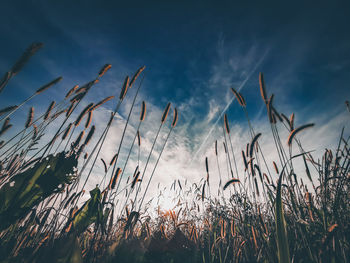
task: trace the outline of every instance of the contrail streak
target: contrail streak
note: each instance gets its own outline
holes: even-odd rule
[[[219,116],[215,122],[212,126],[204,140],[201,145],[197,151],[193,156],[188,165],[189,166],[191,165],[193,161],[197,156],[198,154],[202,149],[204,145],[213,131],[215,127],[222,117],[228,108],[235,99],[234,95],[232,98],[227,104],[224,108]],[[238,92],[239,91],[244,87],[247,82],[251,77],[256,70],[261,64],[265,58],[269,50],[266,50],[265,52],[258,62],[259,63],[256,63],[254,67],[248,75],[243,81],[238,88]]]

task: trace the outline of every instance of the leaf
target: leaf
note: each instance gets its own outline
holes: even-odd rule
[[[282,170],[278,181],[276,198],[275,203],[275,215],[276,231],[277,241],[278,255],[278,259],[280,263],[289,263],[290,259],[288,241],[286,227],[286,223],[284,218],[282,201],[281,192],[281,186],[283,171],[285,170]]]
[[[310,172],[309,168],[306,161],[305,155],[303,155],[304,164],[306,169],[306,173],[310,181],[313,182]]]
[[[102,202],[102,197],[100,189],[96,186],[96,188],[91,191],[90,190],[90,194],[91,198],[85,202],[85,203],[78,211],[75,215],[73,219],[73,230],[79,234],[83,232],[87,227],[93,223],[102,223],[103,216],[102,205],[101,200]]]
[[[64,151],[55,156],[51,155],[41,161],[36,163],[33,167],[13,176],[13,178],[0,189],[0,230],[5,229],[12,224],[16,223],[17,220],[22,218],[36,205],[46,198],[55,193],[62,191],[64,188],[65,184],[71,184],[75,177],[73,168],[77,166],[77,160],[74,155],[67,157]]]

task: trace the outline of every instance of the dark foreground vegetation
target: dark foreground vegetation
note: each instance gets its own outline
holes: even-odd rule
[[[126,77],[117,97],[110,96],[98,102],[93,102],[82,108],[78,107],[95,84],[100,81],[112,65],[106,64],[94,78],[80,87],[76,86],[69,90],[66,96],[50,103],[46,112],[37,117],[32,106],[23,127],[12,127],[10,118],[33,98],[60,82],[60,77],[41,87],[20,105],[0,107],[0,262],[219,262],[348,262],[350,258],[350,170],[349,139],[343,130],[339,132],[339,141],[334,150],[326,149],[321,159],[314,159],[312,153],[305,150],[298,136],[308,128],[312,130],[313,123],[294,127],[294,113],[289,118],[274,107],[273,95],[268,97],[263,75],[259,75],[260,92],[265,103],[272,134],[262,134],[253,128],[246,110],[246,102],[241,93],[231,89],[248,122],[251,140],[244,145],[240,154],[232,149],[241,149],[237,145],[233,148],[227,115],[223,121],[223,140],[214,144],[216,160],[205,159],[207,176],[199,182],[187,185],[175,180],[171,188],[178,203],[171,211],[158,210],[156,216],[147,210],[148,204],[145,198],[157,165],[168,139],[177,123],[178,113],[175,107],[171,121],[168,117],[171,107],[170,102],[165,108],[152,146],[147,156],[142,156],[146,161],[145,167],[130,167],[129,157],[133,154],[140,160],[141,139],[140,128],[146,117],[146,102],[141,103],[140,115],[133,142],[126,154],[127,158],[119,159],[131,112],[136,110],[138,92],[142,84],[144,66],[135,72],[132,78]],[[132,101],[124,131],[115,154],[111,160],[100,159],[100,155],[112,124],[125,98]],[[35,53],[43,46],[40,42],[31,45],[0,81],[0,94]],[[108,101],[115,102],[114,110],[99,137],[95,138],[94,111]],[[274,144],[278,159],[268,165],[259,140],[261,136],[269,136]],[[103,177],[95,189],[87,189],[88,180],[95,176],[93,170],[97,162],[102,162],[104,166]],[[154,153],[156,144],[160,145],[156,165],[149,168],[150,155]],[[215,189],[209,184],[213,177],[220,178],[220,188]],[[280,129],[288,130],[289,138],[281,138]],[[166,140],[162,142],[157,136],[162,132],[166,132]],[[245,170],[238,171],[237,162],[244,163]],[[57,129],[54,133],[45,133],[54,124]],[[131,88],[135,89],[133,98],[127,96]],[[124,174],[125,169],[134,170],[134,174]],[[225,156],[226,163],[219,162],[219,156]],[[296,173],[296,167],[302,167],[302,173]],[[193,196],[193,200],[188,200],[187,196]]]

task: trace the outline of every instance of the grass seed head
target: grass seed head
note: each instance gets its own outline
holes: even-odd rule
[[[140,121],[144,121],[146,113],[146,105],[145,101],[142,101],[141,111],[140,116]]]
[[[161,119],[161,123],[163,124],[166,120],[170,109],[171,103],[169,102],[166,107],[164,111]]]
[[[102,77],[112,66],[111,64],[105,64],[101,69],[98,74],[98,77]]]
[[[27,128],[31,126],[34,116],[34,107],[31,107],[28,114],[27,120],[25,126],[25,128]]]

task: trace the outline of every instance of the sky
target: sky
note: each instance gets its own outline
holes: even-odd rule
[[[158,182],[167,187],[176,179],[196,182],[205,177],[204,159],[208,156],[211,167],[216,168],[213,146],[215,140],[222,141],[222,114],[227,113],[231,127],[231,134],[237,158],[250,140],[244,115],[229,89],[233,87],[241,92],[247,102],[247,109],[255,130],[262,133],[261,144],[265,147],[271,161],[275,158],[265,107],[259,93],[258,74],[263,71],[268,92],[275,95],[275,107],[288,116],[294,111],[297,126],[311,122],[316,124],[315,128],[301,137],[309,149],[321,153],[326,148],[332,148],[339,137],[341,128],[349,124],[349,116],[344,105],[345,100],[349,100],[350,62],[349,4],[345,1],[295,1],[291,2],[273,1],[88,1],[33,1],[2,1],[2,14],[0,18],[0,74],[6,72],[30,43],[40,41],[45,45],[9,84],[0,96],[0,108],[19,103],[32,94],[37,88],[59,76],[64,78],[59,84],[34,99],[12,118],[12,122],[19,125],[26,117],[28,108],[34,104],[37,112],[44,111],[52,100],[63,97],[67,90],[77,84],[81,85],[92,79],[105,63],[111,63],[112,67],[90,93],[85,103],[96,102],[107,96],[119,94],[125,75],[131,75],[141,66],[146,65],[144,80],[125,142],[126,149],[133,137],[142,99],[147,102],[147,116],[141,132],[144,142],[143,155],[146,156],[155,136],[162,112],[168,102],[179,109],[179,122],[171,135],[158,166],[151,185],[149,197],[155,194]],[[102,156],[108,161],[115,152],[135,89],[124,102],[102,152]],[[115,101],[110,101],[99,110],[93,120],[100,132],[103,128],[110,112],[115,106]],[[171,124],[169,119],[160,136],[163,141]],[[160,140],[152,157],[154,161],[162,145]],[[98,180],[100,172],[96,171],[96,175],[90,182],[91,188]],[[102,169],[102,162],[97,162],[96,169]],[[136,157],[132,156],[131,168],[136,162]]]

